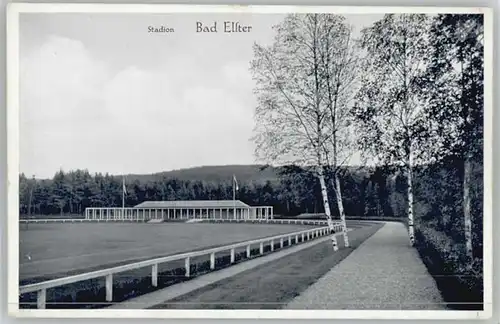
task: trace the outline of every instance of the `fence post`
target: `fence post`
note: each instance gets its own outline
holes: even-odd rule
[[[246,251],[246,257],[249,258],[250,258],[251,254],[251,248],[250,243],[248,246],[247,244]]]
[[[305,236],[305,235],[303,232],[301,235],[301,242],[304,242]]]
[[[37,308],[40,309],[45,309],[46,307],[46,289],[42,289],[38,291],[37,292]]]
[[[230,251],[230,263],[234,263],[235,261],[235,250],[233,247]]]
[[[210,254],[210,269],[213,270],[215,269],[215,254],[214,252]]]
[[[299,234],[295,235],[295,244],[296,244],[300,243],[298,241],[299,236],[297,235]]]
[[[190,257],[186,257],[185,262],[185,275],[186,277],[190,277]]]
[[[112,274],[108,274],[106,277],[106,284],[105,282],[106,290],[106,301],[111,302],[113,297],[113,276]]]
[[[152,285],[153,287],[157,287],[158,283],[158,264],[154,264],[152,267]]]
[[[292,238],[290,235],[288,238],[288,246],[291,246],[292,244]]]
[[[271,240],[270,243],[270,250],[273,251],[274,251],[274,240]]]
[[[264,244],[262,241],[260,244],[259,251],[261,255],[264,253]]]

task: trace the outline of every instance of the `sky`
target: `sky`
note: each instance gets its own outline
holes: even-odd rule
[[[254,125],[253,115],[256,102],[253,93],[254,84],[248,69],[252,56],[252,43],[270,44],[274,35],[272,26],[282,21],[284,16],[275,14],[152,14],[22,13],[20,19],[20,171],[29,176],[34,175],[38,178],[50,178],[59,170],[88,169],[91,173],[130,174],[151,173],[198,166],[254,163],[254,144],[250,141]],[[216,21],[237,21],[242,25],[252,25],[251,33],[196,33],[196,21],[209,25]],[[356,32],[381,18],[381,15],[349,15],[348,19]],[[174,33],[148,33],[148,26],[174,28]]]

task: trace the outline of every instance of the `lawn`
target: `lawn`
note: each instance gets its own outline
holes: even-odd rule
[[[311,226],[291,225],[274,225],[244,224],[172,223],[151,224],[141,223],[55,223],[53,224],[29,224],[28,228],[21,226],[20,232],[20,247],[19,251],[20,265],[19,272],[21,284],[36,282],[113,266],[156,257],[209,248],[217,246],[306,229]]]
[[[23,280],[31,282],[64,276],[69,274],[89,271],[139,260],[207,248],[219,245],[297,231],[311,226],[255,224],[202,224],[168,223],[160,224],[87,223],[83,224],[45,224],[30,226],[28,231],[21,231],[23,254],[31,247],[32,260],[24,261],[22,269],[30,269],[30,262],[35,264],[37,269],[44,269],[36,276]],[[113,302],[120,302],[185,280],[183,260],[158,265],[158,287],[151,287],[151,268],[144,268],[120,273],[113,276]],[[105,300],[104,278],[97,278],[47,290],[47,308],[97,308],[109,305]],[[277,280],[278,286],[286,276],[287,268],[295,272],[302,272],[309,280],[301,281],[302,287],[325,272],[332,262],[324,263],[318,268],[317,264],[310,264],[318,258],[315,252],[309,258],[309,252],[302,252],[291,258],[292,262],[281,260],[276,264],[284,270],[278,271],[275,265],[266,270],[258,270],[259,276],[267,277],[270,283]],[[195,277],[208,270],[208,256],[192,258],[191,272]],[[21,308],[35,307],[36,294],[31,293],[20,296]],[[228,265],[229,257],[228,253],[221,253],[216,262],[216,270]],[[246,260],[244,248],[236,253],[236,263]],[[356,222],[349,222],[348,226],[356,231],[365,227]],[[325,249],[320,253],[330,255],[332,246],[319,245]],[[338,254],[344,258],[351,249],[346,249]],[[239,287],[230,287],[225,290],[225,294],[229,293]],[[258,254],[258,247],[252,250],[252,255]],[[265,253],[269,252],[270,247],[266,246]],[[47,258],[47,261],[36,258]],[[353,237],[355,245],[357,239]]]

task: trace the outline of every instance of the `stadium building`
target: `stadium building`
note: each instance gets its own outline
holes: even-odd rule
[[[269,206],[250,206],[238,200],[195,200],[193,201],[146,201],[133,207],[125,208],[116,208],[96,207],[86,208],[85,213],[85,218],[89,220],[141,221],[158,220],[178,220],[201,219],[273,219],[273,207]]]

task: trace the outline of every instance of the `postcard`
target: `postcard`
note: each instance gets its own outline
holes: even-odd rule
[[[8,7],[8,164],[9,314],[18,317],[51,317],[381,319],[486,319],[492,317],[492,12],[489,8],[246,6],[57,4],[14,3]]]

